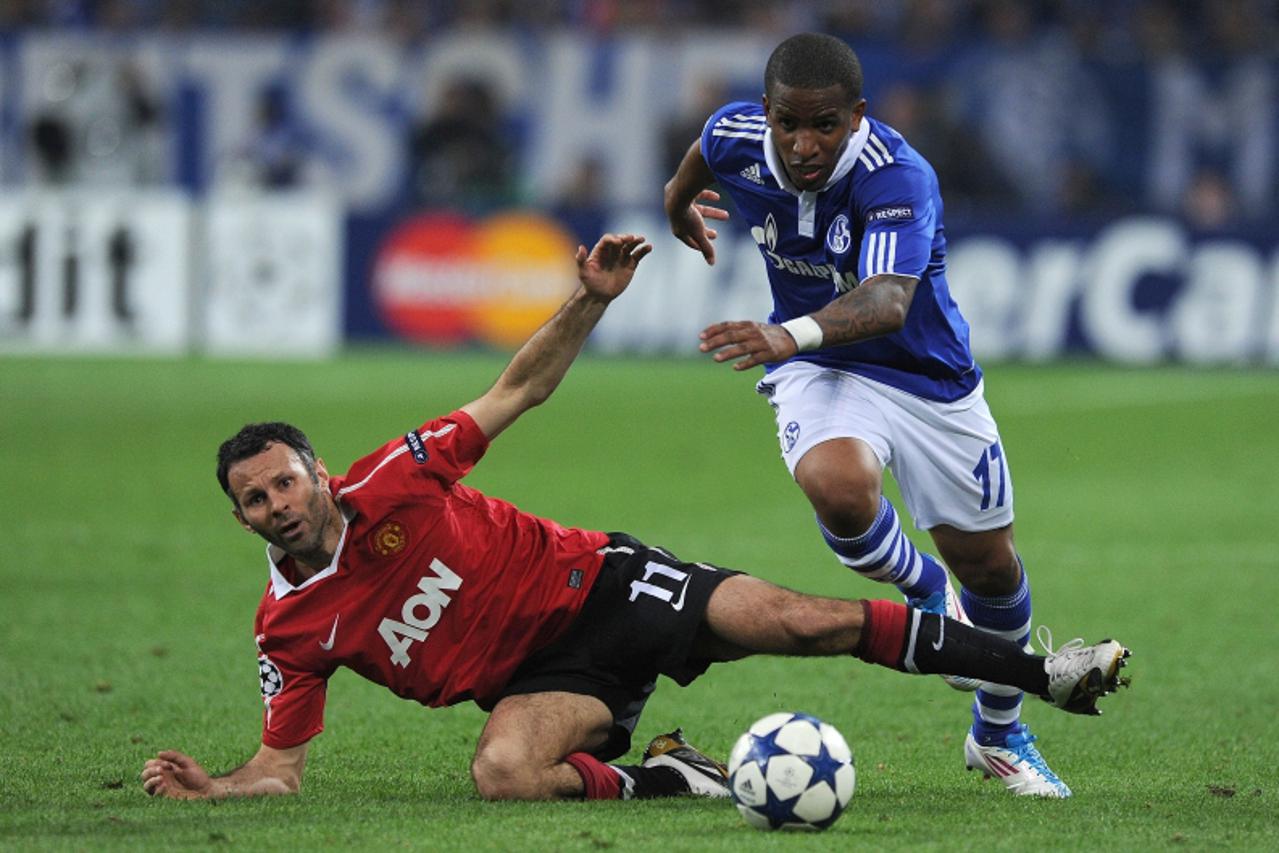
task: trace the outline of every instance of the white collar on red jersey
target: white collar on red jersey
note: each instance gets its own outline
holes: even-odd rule
[[[765,129],[763,144],[766,162],[780,188],[798,197],[798,231],[803,236],[814,236],[817,193],[828,189],[848,174],[852,169],[866,144],[870,134],[870,123],[864,115],[859,127],[849,139],[829,179],[821,189],[816,191],[799,191],[788,178],[785,168],[773,142],[771,127]]]
[[[354,511],[339,505],[343,518],[343,529],[332,559],[328,566],[296,586],[289,582],[280,571],[277,564],[286,557],[286,551],[271,544],[266,545],[273,596],[278,600],[290,593],[310,586],[336,573],[350,521],[354,516]]]

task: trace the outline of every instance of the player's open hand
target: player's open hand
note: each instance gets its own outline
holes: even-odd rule
[[[576,255],[579,279],[589,295],[606,300],[612,300],[622,293],[629,284],[640,261],[653,250],[642,235],[626,234],[620,235],[604,234],[588,253],[585,246],[579,246]]]
[[[157,757],[147,761],[141,773],[141,778],[144,790],[151,796],[163,796],[176,799],[195,799],[207,796],[212,786],[209,775],[193,758],[177,751],[167,750],[158,753]]]
[[[699,349],[703,352],[712,353],[716,363],[739,359],[733,366],[735,370],[745,370],[762,364],[782,361],[796,354],[797,348],[795,341],[788,331],[779,325],[759,323],[752,321],[731,321],[712,324],[701,332]]]
[[[668,215],[673,234],[684,244],[697,251],[701,252],[709,265],[715,265],[715,250],[713,242],[718,236],[717,229],[707,226],[706,219],[726,221],[731,217],[727,211],[719,207],[714,206],[708,202],[719,202],[720,196],[717,192],[710,190],[702,190],[693,203]]]

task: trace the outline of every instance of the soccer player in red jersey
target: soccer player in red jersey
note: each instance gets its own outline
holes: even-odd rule
[[[267,541],[269,580],[254,624],[265,711],[261,748],[245,765],[214,778],[187,754],[162,750],[140,773],[147,793],[177,798],[211,798],[298,792],[310,740],[321,732],[327,680],[341,665],[422,705],[441,706],[471,700],[490,712],[471,769],[478,794],[489,799],[622,798],[692,794],[728,796],[722,767],[687,744],[678,731],[654,739],[639,765],[605,764],[628,752],[633,730],[659,673],[687,685],[711,664],[755,654],[849,655],[906,672],[963,674],[1015,684],[1073,713],[1096,713],[1096,700],[1117,686],[1127,649],[1112,640],[1043,657],[947,618],[886,601],[848,601],[803,595],[741,573],[685,561],[624,534],[570,528],[529,514],[460,483],[496,437],[526,411],[546,400],[562,379],[609,302],[623,292],[650,246],[638,235],[604,235],[591,251],[578,247],[579,289],[517,353],[492,388],[473,402],[385,444],[339,476],[331,475],[302,432],[286,423],[249,424],[220,447],[217,475],[240,525]]]

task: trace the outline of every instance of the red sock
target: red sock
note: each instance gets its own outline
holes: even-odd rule
[[[590,800],[608,799],[615,800],[621,798],[621,781],[616,771],[587,753],[577,752],[566,756],[564,760],[574,768],[582,778],[585,792],[584,798]]]
[[[908,611],[904,604],[883,600],[868,600],[862,599],[865,616],[861,636],[854,654],[865,661],[900,670],[902,666]]]

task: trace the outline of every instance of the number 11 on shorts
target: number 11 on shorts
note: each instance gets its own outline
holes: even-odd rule
[[[995,442],[986,449],[972,472],[975,478],[982,485],[982,498],[980,509],[984,511],[991,508],[992,478],[996,469],[998,474],[998,489],[994,505],[996,507],[1003,507],[1005,500],[1006,469],[1002,451],[999,442]]]

